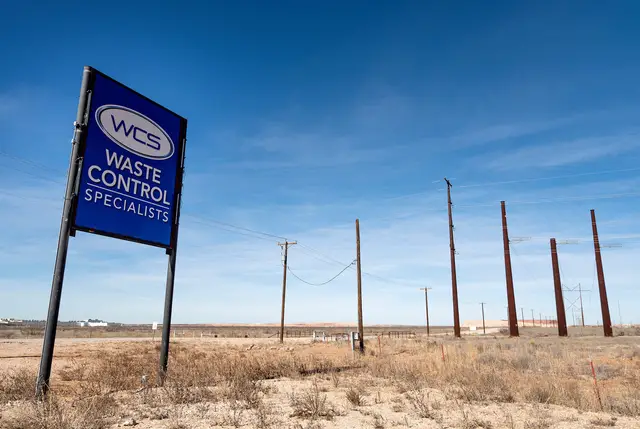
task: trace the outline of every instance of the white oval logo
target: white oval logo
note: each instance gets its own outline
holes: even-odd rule
[[[174,152],[174,145],[168,134],[154,121],[142,114],[126,107],[115,105],[103,105],[96,110],[95,117],[100,128],[107,137],[123,148],[135,154],[149,159],[162,160],[170,158]]]

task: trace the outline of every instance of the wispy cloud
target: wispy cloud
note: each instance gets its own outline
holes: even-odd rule
[[[584,138],[566,141],[558,141],[544,144],[538,143],[499,153],[495,152],[470,159],[468,163],[488,169],[501,171],[508,170],[518,170],[526,168],[548,168],[589,162],[600,158],[617,156],[637,149],[640,145],[640,139],[637,132],[606,136]]]

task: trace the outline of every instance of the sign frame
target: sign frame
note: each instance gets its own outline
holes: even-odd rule
[[[183,117],[90,66],[84,66],[78,105],[71,148],[71,152],[54,269],[38,375],[36,382],[36,397],[42,399],[46,396],[49,387],[62,290],[70,237],[74,237],[77,230],[118,239],[164,248],[168,257],[165,297],[158,381],[159,386],[163,385],[167,372],[176,263],[180,212],[182,200],[182,192],[186,143],[187,120]],[[174,153],[177,152],[170,236],[167,244],[137,238],[106,231],[101,231],[76,225],[76,219],[83,161],[86,150],[87,131],[90,123],[91,105],[96,76],[100,76],[120,86],[125,90],[176,117],[180,121],[179,139],[174,144]]]
[[[168,255],[168,250],[176,247],[177,236],[173,233],[178,224],[182,194],[186,141],[187,119],[122,83],[90,66],[91,73],[88,84],[88,91],[93,95],[96,76],[100,76],[134,95],[176,117],[180,122],[178,141],[174,143],[176,156],[176,173],[171,212],[171,242],[167,245],[156,241],[140,239],[122,234],[81,226],[76,223],[79,200],[79,192],[83,166],[83,162],[87,148],[86,140],[90,122],[89,116],[92,108],[92,101],[90,95],[86,109],[87,115],[84,135],[80,142],[78,158],[80,162],[77,167],[77,171],[74,196],[72,203],[71,214],[70,236],[75,237],[76,231],[80,231],[103,236],[166,249]]]

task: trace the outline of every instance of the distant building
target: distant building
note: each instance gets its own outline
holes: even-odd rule
[[[106,322],[92,319],[88,319],[88,320],[77,322],[80,327],[86,327],[84,326],[93,327],[107,327],[108,323]]]
[[[108,325],[108,323],[106,322],[87,322],[88,326],[91,327],[107,327]]]

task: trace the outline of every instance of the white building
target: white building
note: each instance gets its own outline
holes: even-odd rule
[[[91,322],[87,320],[78,322],[79,327],[86,327],[84,326],[93,327],[107,327],[109,323],[100,321],[101,322]]]

